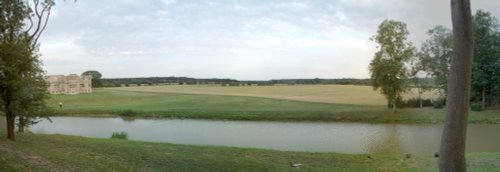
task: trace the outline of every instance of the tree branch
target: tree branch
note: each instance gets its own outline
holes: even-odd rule
[[[45,29],[48,23],[48,21],[50,17],[51,12],[51,8],[50,5],[47,9],[47,14],[44,22],[43,25],[35,37],[33,41],[33,43],[39,42],[38,41],[38,40],[41,35],[41,34]]]
[[[29,33],[33,28],[33,24],[26,30],[26,32],[29,36],[29,41],[30,41],[34,44],[31,46],[34,46],[37,42],[42,33],[45,29],[48,23],[48,21],[50,17],[51,11],[51,7],[55,4],[51,2],[43,3],[42,2],[41,4],[39,0],[33,0],[34,6],[29,8],[34,8],[34,16],[37,20],[35,25],[34,26],[35,30],[31,33]],[[30,15],[30,22],[33,23],[33,18]],[[41,10],[38,8],[42,8]]]

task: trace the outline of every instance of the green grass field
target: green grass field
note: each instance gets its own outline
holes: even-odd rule
[[[264,86],[240,86],[234,87],[215,85],[169,85],[167,86],[153,86],[131,87],[123,87],[107,88],[107,89],[115,90],[145,92],[166,93],[202,94],[211,95],[223,95],[240,96],[259,97],[280,99],[313,102],[362,105],[386,105],[386,101],[383,95],[376,91],[370,86],[335,85],[286,85]],[[404,95],[405,98],[417,97],[417,93],[416,90],[411,90]],[[423,98],[436,98],[436,92],[427,92],[422,95]]]
[[[307,153],[225,147],[178,145],[162,143],[153,143],[112,139],[96,139],[72,136],[56,135],[48,135],[24,133],[18,135],[18,140],[14,142],[5,139],[5,131],[0,129],[0,171],[293,171],[298,170],[290,166],[290,162],[303,164],[299,171],[437,171],[437,159],[432,156],[412,156],[408,158],[403,154],[383,155],[363,155],[354,155],[330,153]],[[474,153],[467,155],[468,171],[500,171],[500,153]]]
[[[349,86],[338,86],[341,90],[345,90],[349,87],[365,91],[351,91],[352,97],[359,98],[346,98],[342,99],[337,96],[328,101],[351,102],[349,103],[330,103],[301,100],[293,100],[285,97],[293,97],[290,90],[294,89],[300,92],[310,92],[316,87],[325,89],[323,85],[317,86],[276,86],[283,89],[281,95],[286,98],[266,98],[260,95],[275,88],[257,86],[244,88],[244,90],[253,89],[257,96],[248,96],[236,95],[236,91],[215,94],[192,91],[194,89],[211,88],[207,86],[199,87],[186,85],[185,90],[181,90],[183,86],[173,86],[177,91],[169,92],[170,86],[158,87],[139,87],[95,89],[92,94],[66,95],[53,95],[49,103],[51,107],[55,107],[57,115],[101,115],[118,114],[142,117],[165,117],[190,118],[245,120],[290,120],[299,121],[303,120],[314,121],[349,121],[382,122],[429,123],[443,122],[444,109],[414,108],[401,109],[394,115],[385,105],[373,105],[374,103],[356,103],[354,99],[359,99],[364,92],[369,91],[367,87]],[[500,121],[500,113],[497,109],[481,112],[471,112],[470,123],[495,123]],[[316,97],[326,97],[319,93],[313,95],[309,95],[309,99],[319,99]],[[219,86],[212,88],[219,91],[232,88]],[[64,103],[63,109],[58,108],[59,101]],[[333,95],[336,91],[322,91]],[[326,86],[331,89],[336,89],[336,86]],[[337,91],[340,95],[347,91]]]

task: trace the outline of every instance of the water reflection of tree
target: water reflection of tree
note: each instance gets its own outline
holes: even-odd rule
[[[124,122],[133,122],[137,119],[135,117],[121,117]]]
[[[391,124],[393,125],[380,125],[381,129],[379,130],[374,134],[367,136],[368,140],[368,141],[365,146],[365,150],[370,153],[399,153],[403,151],[402,146],[402,139],[399,131],[397,125]]]

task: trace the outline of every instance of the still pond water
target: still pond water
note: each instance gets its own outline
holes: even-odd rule
[[[443,124],[380,124],[333,122],[270,122],[199,120],[163,119],[143,119],[127,120],[120,118],[59,117],[52,117],[52,123],[45,120],[28,129],[35,133],[76,135],[99,138],[110,138],[113,132],[127,132],[129,140],[136,140],[156,142],[164,142],[180,144],[207,145],[227,146],[294,151],[325,152],[352,153],[406,153],[430,155],[438,151]],[[469,124],[467,138],[467,152],[500,152],[500,125],[478,124]]]

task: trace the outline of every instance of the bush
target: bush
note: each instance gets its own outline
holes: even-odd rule
[[[417,108],[415,107],[420,107],[420,100],[422,100],[422,106],[424,107],[428,107],[433,105],[431,100],[429,99],[413,98],[402,102],[402,106],[405,107],[412,107]]]
[[[133,110],[128,109],[123,111],[118,112],[118,115],[126,117],[132,117],[138,115],[138,112]]]
[[[445,104],[446,106],[446,98],[439,98],[435,100],[432,102],[433,107],[437,109],[441,109],[444,108]]]
[[[424,107],[429,107],[433,106],[432,101],[431,99],[424,99],[422,103]]]
[[[122,131],[123,132],[113,132],[111,138],[116,139],[120,139],[127,140],[128,138],[128,137],[127,133]]]
[[[470,107],[472,111],[483,111],[484,109],[482,107],[482,103],[480,102],[471,102]]]

